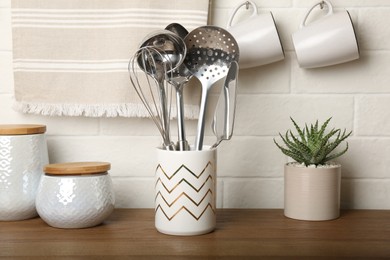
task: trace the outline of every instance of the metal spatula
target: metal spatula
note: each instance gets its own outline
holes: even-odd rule
[[[233,132],[235,115],[236,99],[236,94],[238,74],[238,63],[235,61],[231,63],[220,95],[218,100],[212,124],[212,129],[217,139],[216,143],[211,147],[213,148],[217,147],[223,140],[230,140],[232,136]]]

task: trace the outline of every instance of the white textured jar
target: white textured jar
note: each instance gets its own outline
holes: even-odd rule
[[[113,211],[115,200],[111,177],[107,172],[110,168],[110,164],[105,162],[76,162],[72,163],[51,164],[44,167],[45,174],[40,183],[36,200],[36,206],[39,215],[48,225],[59,228],[83,228],[92,227],[102,223]]]
[[[0,221],[14,221],[32,218],[37,216],[35,205],[36,194],[40,179],[43,174],[43,166],[48,163],[48,156],[46,138],[44,134],[46,130],[46,126],[42,125],[29,125],[31,124],[17,125],[0,125]]]

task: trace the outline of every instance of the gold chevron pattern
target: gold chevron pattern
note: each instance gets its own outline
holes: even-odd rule
[[[207,168],[213,165],[212,164],[211,162],[208,162],[206,166],[204,168],[200,173],[201,174],[197,175],[186,166],[183,164],[169,177],[167,173],[164,170],[160,164],[156,167],[156,173],[159,169],[169,180],[171,179],[179,172],[183,169],[184,169],[194,176],[199,179],[199,177],[203,175]]]
[[[201,199],[198,203],[192,199],[189,195],[184,192],[181,193],[178,197],[174,199],[172,203],[169,203],[164,197],[159,190],[158,194],[156,196],[155,201],[160,196],[166,204],[167,205],[170,207],[178,200],[182,197],[184,196],[188,198],[191,202],[197,206],[199,206],[207,196],[209,194],[213,194],[211,189],[210,188],[207,192]]]
[[[213,181],[213,179],[211,175],[209,175],[205,181],[204,181],[200,187],[201,188],[196,189],[191,183],[184,178],[180,180],[177,184],[175,184],[173,188],[169,190],[161,179],[162,178],[158,178],[156,182],[155,187],[156,187],[158,183],[161,183],[164,188],[168,193],[172,193],[177,187],[184,182],[194,190],[197,192],[200,192],[205,185],[209,180]]]
[[[181,211],[186,213],[197,221],[203,216],[205,212],[209,209],[215,214],[215,193],[214,195],[215,185],[214,178],[215,171],[212,163],[208,162],[198,175],[185,165],[182,165],[170,175],[160,164],[156,168],[156,177],[157,179],[155,185],[156,194],[155,198],[156,206],[155,212],[161,211],[168,221],[170,221],[176,217]],[[188,177],[195,178],[196,181],[188,180]],[[180,179],[173,180],[175,176],[179,177]]]
[[[215,215],[215,210],[211,204],[209,202],[208,204],[204,209],[199,216],[197,216],[189,210],[184,206],[183,206],[170,217],[167,215],[159,203],[158,207],[157,205],[156,212],[160,209],[167,219],[170,221],[179,213],[184,210],[188,213],[195,219],[198,221],[201,218],[208,208],[210,208]]]

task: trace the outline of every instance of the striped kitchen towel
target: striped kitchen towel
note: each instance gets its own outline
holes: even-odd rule
[[[12,0],[12,22],[15,95],[15,109],[22,112],[54,116],[122,117],[143,117],[148,115],[130,82],[127,68],[129,59],[135,52],[144,37],[153,31],[163,29],[170,23],[180,23],[190,31],[195,28],[207,24],[209,0],[109,0]],[[185,99],[186,105],[185,110],[187,118],[196,118],[198,111],[198,87],[185,89],[186,95]]]

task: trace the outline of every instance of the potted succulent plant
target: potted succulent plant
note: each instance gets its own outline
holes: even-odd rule
[[[327,119],[320,127],[317,121],[309,127],[307,124],[302,128],[291,118],[297,133],[288,130],[285,135],[279,134],[285,146],[280,145],[274,138],[274,141],[278,148],[286,155],[292,158],[295,162],[286,163],[284,170],[284,215],[290,218],[302,220],[310,220],[314,221],[327,220],[338,218],[340,213],[340,195],[341,173],[341,165],[332,162],[332,160],[344,154],[348,149],[348,143],[346,143],[346,147],[336,152],[335,149],[353,133],[339,130],[341,129],[334,129],[327,131],[327,126],[331,118]]]

